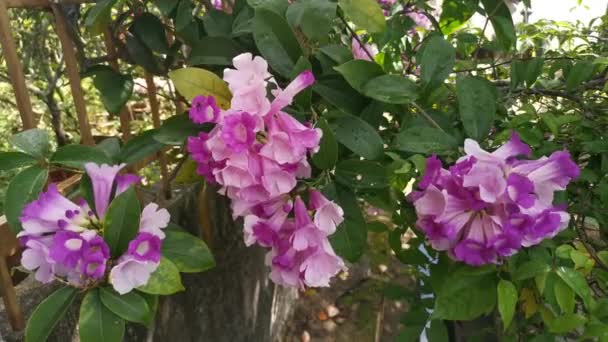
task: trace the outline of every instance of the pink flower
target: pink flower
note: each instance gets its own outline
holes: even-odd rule
[[[192,101],[192,106],[189,111],[189,116],[192,121],[199,124],[208,123],[208,122],[213,123],[217,122],[220,114],[220,109],[217,105],[214,96],[207,96],[197,95]]]
[[[558,190],[564,190],[568,183],[579,175],[579,169],[566,151],[559,151],[537,160],[520,160],[515,157],[531,154],[530,148],[522,142],[515,133],[510,140],[496,151],[490,153],[480,148],[478,143],[469,139],[465,142],[466,155],[448,170],[442,168],[441,161],[434,156],[428,159],[426,171],[418,187],[422,190],[410,195],[418,216],[417,226],[425,233],[433,248],[446,251],[453,258],[471,265],[479,265],[498,262],[500,257],[506,257],[525,247],[540,243],[544,239],[551,238],[567,227],[570,216],[563,210],[552,205],[553,193]]]
[[[333,234],[338,226],[343,222],[344,213],[341,207],[325,198],[319,191],[312,189],[310,193],[309,205],[310,209],[316,211],[314,218],[315,225],[327,235]]]
[[[358,59],[370,61],[374,61],[369,56],[374,57],[379,52],[375,44],[365,44],[361,45],[357,39],[353,38],[351,44],[351,49],[354,59]]]
[[[255,134],[256,122],[252,115],[246,112],[242,112],[229,115],[225,117],[222,128],[222,138],[227,147],[234,153],[238,153],[248,149],[252,145],[255,140]]]

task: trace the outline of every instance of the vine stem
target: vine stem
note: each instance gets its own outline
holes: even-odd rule
[[[340,19],[344,24],[346,28],[354,39],[358,42],[360,46],[371,60],[372,60],[373,62],[374,58],[371,53],[367,50],[366,46],[362,43],[360,39],[356,33],[350,26],[344,17],[342,13],[338,12],[338,16]]]
[[[447,134],[436,121],[419,105],[416,102],[412,101],[411,103],[417,110],[429,123],[442,132]]]

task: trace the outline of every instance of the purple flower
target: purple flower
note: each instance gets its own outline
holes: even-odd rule
[[[118,174],[115,179],[116,183],[116,187],[115,196],[117,196],[125,191],[131,186],[137,184],[141,181],[140,177],[134,174]]]
[[[448,170],[443,169],[439,160],[434,155],[427,160],[427,169],[419,185],[420,191],[413,192],[408,198],[413,202],[418,216],[417,227],[423,231],[433,247],[438,250],[447,252],[453,258],[474,266],[499,262],[500,258],[511,255],[521,248],[539,244],[543,239],[551,238],[567,227],[570,217],[566,212],[552,205],[554,191],[565,189],[570,181],[578,176],[579,169],[567,152],[559,151],[537,160],[522,160],[517,157],[530,155],[530,148],[522,142],[515,133],[509,141],[492,153],[483,150],[476,141],[468,139],[464,142],[466,155]]]
[[[142,261],[130,256],[123,256],[119,261],[117,265],[112,268],[109,277],[110,282],[115,290],[122,295],[132,291],[133,289],[147,284],[151,275],[158,267],[159,263],[148,261]]]
[[[88,277],[97,280],[102,279],[105,274],[107,263],[110,257],[110,253],[109,248],[105,241],[99,235],[95,235],[89,239],[85,249],[82,252],[82,273]]]
[[[161,254],[161,240],[158,236],[148,233],[143,232],[138,234],[134,240],[129,243],[127,254],[140,261],[147,261],[160,262]]]
[[[221,136],[225,144],[232,152],[237,153],[245,151],[252,145],[255,140],[255,133],[256,123],[253,116],[246,112],[241,112],[229,115],[224,119]]]
[[[158,204],[154,203],[149,203],[143,210],[141,215],[140,222],[140,227],[139,229],[140,233],[148,233],[152,235],[156,236],[161,239],[161,240],[165,238],[165,234],[162,229],[166,228],[168,226],[170,219],[170,215],[168,211],[162,207],[160,210]]]
[[[340,206],[324,197],[322,193],[317,190],[313,189],[309,192],[310,197],[309,200],[309,209],[316,211],[314,217],[314,222],[317,227],[326,234],[330,235],[334,233],[336,229],[343,221],[344,212]]]
[[[379,52],[375,44],[368,44],[364,43],[362,46],[359,41],[353,37],[351,44],[351,49],[354,59],[359,59],[363,60],[372,61],[372,59]],[[371,56],[372,58],[370,58],[370,54]]]
[[[54,281],[55,265],[55,261],[50,256],[49,247],[52,243],[52,237],[44,237],[46,238],[30,239],[25,243],[25,249],[22,254],[21,263],[24,268],[30,271],[35,271],[35,279],[43,283],[48,283]]]
[[[50,256],[55,262],[70,268],[75,268],[80,261],[84,250],[88,248],[88,243],[80,234],[69,231],[59,231],[54,236],[52,245],[50,249]]]
[[[207,96],[197,95],[192,101],[192,106],[189,111],[189,116],[192,121],[199,124],[208,123],[208,122],[213,123],[217,122],[220,114],[220,109],[217,105],[214,96]]]
[[[96,213],[101,220],[104,216],[110,202],[110,198],[115,179],[118,173],[127,164],[115,165],[111,166],[106,164],[99,165],[92,163],[85,164],[85,169],[92,182]]]

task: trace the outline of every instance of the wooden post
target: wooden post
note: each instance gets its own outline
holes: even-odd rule
[[[23,68],[18,58],[17,52],[10,28],[10,19],[5,1],[0,1],[0,43],[2,47],[2,52],[5,58],[10,79],[15,92],[15,97],[23,125],[23,129],[30,129],[36,127],[32,107],[26,86]]]
[[[94,145],[94,141],[91,130],[87,114],[83,91],[81,85],[81,81],[78,69],[78,66],[73,44],[68,31],[67,22],[61,7],[57,4],[50,4],[55,18],[57,34],[61,42],[64,54],[64,58],[66,66],[66,73],[69,80],[75,107],[77,113],[82,143],[88,145]]]
[[[130,123],[131,117],[131,113],[128,106],[126,104],[120,111],[119,115],[121,132],[123,137],[123,141],[126,142],[131,138]],[[109,62],[111,67],[116,71],[119,71],[119,66],[117,60],[115,56],[116,52],[112,39],[111,29],[107,28],[104,32],[104,40],[106,48],[108,54],[111,58]]]
[[[18,331],[23,330],[25,326],[25,322],[12,280],[6,258],[18,252],[19,244],[15,236],[10,229],[5,217],[1,215],[0,220],[0,292],[3,298],[5,307],[11,326],[14,331]]]
[[[156,86],[154,82],[153,75],[148,72],[145,72],[145,76],[147,91],[148,99],[150,104],[152,116],[153,124],[154,128],[159,128],[161,124],[160,118],[159,107],[159,103],[157,97],[157,91]],[[161,188],[163,195],[165,199],[170,198],[171,194],[167,166],[167,162],[166,157],[163,150],[158,152],[158,157],[160,166],[161,174]]]

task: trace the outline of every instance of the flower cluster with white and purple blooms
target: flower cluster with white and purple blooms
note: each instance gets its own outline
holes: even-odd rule
[[[86,163],[85,170],[92,183],[94,203],[88,203],[82,198],[75,203],[60,194],[55,184],[50,184],[46,192],[42,193],[38,199],[26,205],[20,218],[23,229],[17,236],[24,248],[21,261],[24,268],[35,272],[35,279],[46,284],[56,279],[67,281],[71,286],[86,288],[109,279],[114,289],[121,294],[127,293],[138,287],[145,285],[160,263],[162,239],[166,236],[162,230],[169,224],[170,215],[166,209],[160,209],[156,203],[149,203],[141,213],[138,231],[122,255],[111,256],[109,244],[103,239],[104,220],[112,199],[124,192],[139,181],[139,177],[132,174],[118,174],[125,165],[113,165]]]
[[[193,101],[189,116],[195,123],[214,123],[215,127],[208,133],[201,133],[196,137],[189,137],[187,147],[193,158],[198,164],[198,173],[204,176],[208,182],[221,186],[220,192],[230,198],[234,217],[244,217],[245,242],[248,246],[255,243],[270,249],[266,263],[272,268],[271,279],[279,284],[301,288],[310,287],[328,286],[330,281],[344,266],[342,259],[336,255],[327,238],[343,220],[343,210],[336,204],[328,200],[318,191],[313,189],[309,191],[308,207],[300,196],[292,194],[299,180],[311,177],[311,167],[306,157],[318,151],[322,132],[309,123],[303,124],[281,109],[291,104],[297,94],[314,83],[315,79],[309,70],[298,75],[285,89],[280,89],[268,71],[268,64],[263,58],[246,53],[235,57],[233,61],[235,69],[226,69],[223,76],[233,96],[228,110],[220,110],[212,96],[198,96]],[[271,83],[274,87],[272,101],[267,98],[267,88]]]
[[[499,262],[501,257],[510,256],[522,248],[538,244],[543,240],[553,237],[568,226],[570,216],[561,205],[553,205],[554,192],[566,189],[567,184],[579,175],[580,170],[567,151],[557,151],[549,156],[533,160],[519,159],[520,156],[530,156],[531,150],[514,132],[509,141],[492,153],[483,150],[475,140],[466,139],[464,149],[466,154],[448,169],[444,169],[440,160],[435,155],[428,159],[425,173],[418,185],[419,190],[409,194],[418,215],[417,225],[425,234],[434,249],[447,252],[451,258],[472,265],[480,265]]]

